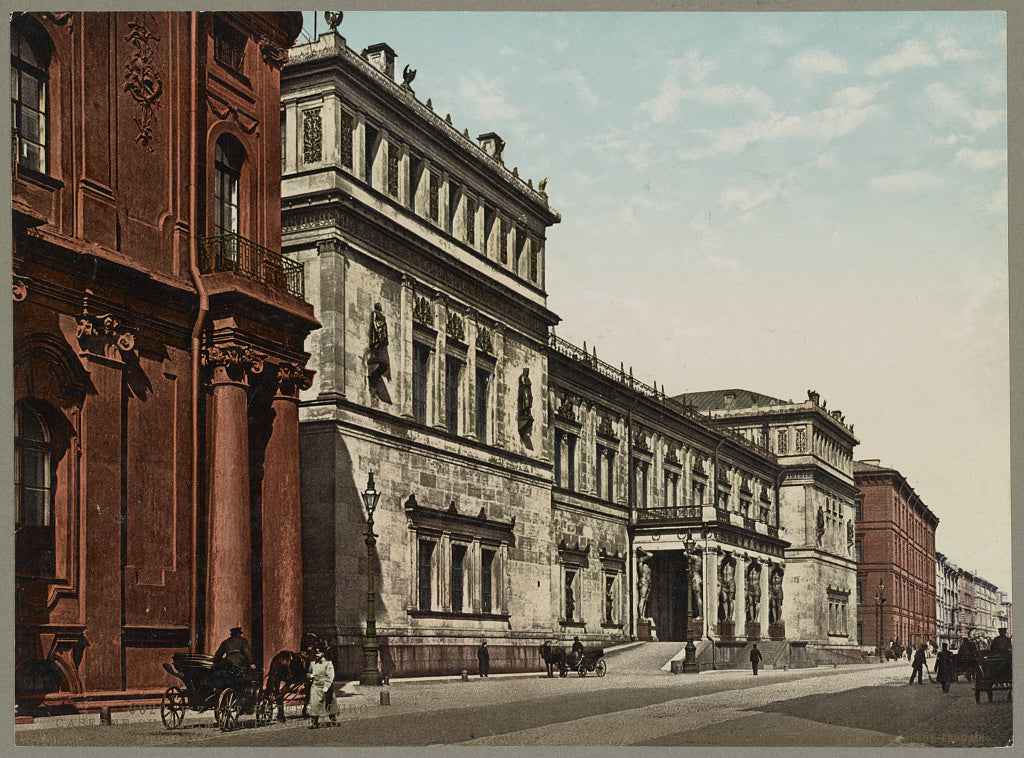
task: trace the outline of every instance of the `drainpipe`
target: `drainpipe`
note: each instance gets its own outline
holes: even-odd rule
[[[198,597],[197,577],[198,569],[198,519],[200,483],[200,453],[199,449],[200,431],[199,406],[200,378],[200,337],[209,309],[209,298],[203,286],[198,265],[199,233],[198,200],[198,155],[199,151],[198,82],[199,70],[198,66],[199,24],[198,13],[194,11],[190,13],[191,38],[190,67],[193,77],[190,103],[189,230],[189,268],[199,299],[199,309],[191,336],[192,368],[191,406],[192,418],[192,523],[190,629],[196,634],[199,612],[197,607]],[[201,649],[201,642],[197,633],[193,647]]]

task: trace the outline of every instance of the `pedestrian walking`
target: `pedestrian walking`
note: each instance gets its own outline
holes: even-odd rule
[[[478,649],[477,653],[479,668],[479,673],[480,677],[489,677],[489,654],[486,641],[484,639]]]
[[[328,715],[327,707],[330,703],[330,694],[334,678],[334,670],[333,663],[326,658],[323,649],[317,649],[307,669],[307,678],[310,682],[310,703],[311,729],[319,728],[319,719]],[[330,715],[332,723],[335,719],[332,707]]]
[[[925,645],[922,643],[913,655],[912,668],[912,672],[909,684],[913,684],[916,675],[918,683],[923,685],[922,670],[925,664]]]
[[[754,676],[758,675],[758,668],[759,664],[763,659],[762,655],[758,648],[756,642],[752,648],[749,655],[753,673]]]
[[[906,649],[908,662],[911,662],[914,655],[914,648],[912,643],[908,642],[907,648]]]
[[[937,653],[935,664],[936,677],[941,686],[944,693],[949,692],[950,685],[956,678],[954,661],[952,652],[948,650],[948,643],[942,643],[941,651]]]

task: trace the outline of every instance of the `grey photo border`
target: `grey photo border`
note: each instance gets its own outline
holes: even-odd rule
[[[1012,504],[1024,496],[1024,276],[1024,36],[1024,0],[895,0],[891,2],[852,0],[637,0],[627,5],[606,0],[503,0],[376,0],[345,3],[344,11],[466,11],[749,12],[966,11],[1002,11],[1006,12],[1008,81],[1007,85],[1009,312],[1012,587],[1022,589],[1024,547],[1012,538],[1020,534],[1019,509]],[[1,687],[0,712],[10,716],[0,720],[0,756],[17,753],[41,755],[109,756],[110,748],[55,747],[15,748],[13,687]],[[522,754],[580,758],[621,754],[621,750],[575,747],[571,748],[469,748],[476,756]],[[0,557],[4,580],[0,608],[13,608],[13,532],[5,529]],[[197,7],[174,2],[115,2],[85,3],[73,9],[105,11],[127,9],[193,10]],[[10,359],[0,362],[0,384],[9,400],[0,404],[0,428],[13,428],[12,366]],[[10,678],[13,674],[14,652],[13,614],[3,612],[0,665]],[[201,751],[203,756],[242,755],[236,748],[132,748],[130,755],[151,756]],[[397,753],[439,755],[451,748],[341,748],[346,755],[376,755]],[[0,298],[0,342],[11,356],[12,301]],[[713,748],[681,747],[672,751],[713,756],[747,755],[752,748]],[[281,5],[267,0],[220,3],[209,7],[244,10],[278,10]],[[1,223],[5,269],[10,276],[11,229],[9,215],[5,214]],[[274,748],[273,755],[338,754],[339,748]],[[818,748],[770,748],[757,751],[770,757],[795,754],[819,755]],[[12,492],[12,472],[9,466],[0,466],[0,492]],[[667,756],[664,748],[630,748],[631,756]],[[0,442],[0,459],[10,460],[13,439],[6,434]],[[0,513],[12,523],[10,496],[0,499]],[[1014,705],[1014,734],[1021,734],[1022,707]],[[835,746],[829,752],[868,754],[873,751]],[[5,16],[28,5],[4,0]],[[1019,754],[1018,748],[972,748],[971,753],[998,750]],[[929,754],[942,748],[917,748],[914,755]],[[9,206],[11,186],[8,180],[3,190]],[[249,749],[247,753],[271,754],[269,749]],[[9,35],[4,34],[0,43],[9,48]],[[1019,684],[1023,675],[1018,665],[1015,681]],[[5,85],[10,70],[5,67],[3,74]]]

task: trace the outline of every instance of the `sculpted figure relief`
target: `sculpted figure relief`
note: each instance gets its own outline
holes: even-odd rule
[[[759,564],[755,562],[750,564],[746,573],[745,596],[745,601],[746,621],[749,623],[757,622],[759,617],[761,596],[761,568]]]
[[[727,558],[719,566],[719,594],[718,621],[729,621],[733,620],[735,589],[735,566],[732,560]]]
[[[518,402],[518,427],[520,436],[527,448],[532,449],[531,435],[533,423],[533,402],[532,387],[528,367],[525,366],[519,379]]]
[[[701,565],[699,559],[695,559],[691,561],[691,599],[693,618],[703,617],[703,585]]]
[[[378,398],[385,402],[391,401],[383,380],[391,378],[388,348],[388,329],[386,319],[379,301],[375,306],[371,315],[367,364],[370,389]]]
[[[651,581],[652,570],[650,564],[654,557],[653,553],[644,550],[638,547],[636,552],[637,560],[637,564],[638,586],[637,590],[638,606],[638,617],[642,619],[647,617],[647,610]]]
[[[781,622],[782,618],[783,588],[782,590],[783,578],[782,568],[777,568],[772,571],[769,580],[769,623],[773,624]]]

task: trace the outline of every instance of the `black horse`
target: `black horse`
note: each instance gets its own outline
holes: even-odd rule
[[[560,677],[566,677],[568,670],[568,658],[567,653],[564,647],[552,647],[550,641],[545,641],[539,648],[541,657],[545,661],[547,672],[549,678],[553,677],[553,671],[555,666],[559,668]]]
[[[284,707],[285,698],[302,690],[303,695],[302,717],[306,718],[310,697],[310,682],[307,677],[308,666],[318,650],[322,650],[327,658],[331,659],[331,648],[328,642],[312,632],[308,632],[303,635],[299,651],[282,650],[274,656],[269,666],[265,688],[265,692],[277,706],[277,721],[285,722]]]

